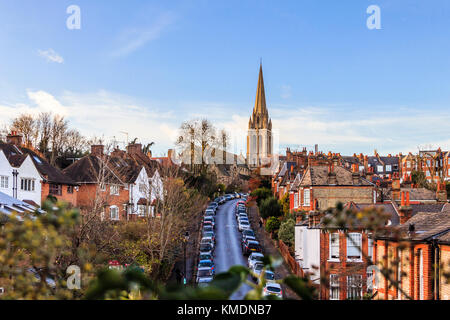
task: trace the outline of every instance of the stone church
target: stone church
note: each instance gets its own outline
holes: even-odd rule
[[[252,169],[260,166],[265,163],[265,160],[270,158],[273,152],[272,129],[272,123],[267,110],[266,104],[262,65],[261,63],[260,68],[256,96],[253,112],[249,120],[247,140],[247,154],[246,159],[248,167]]]

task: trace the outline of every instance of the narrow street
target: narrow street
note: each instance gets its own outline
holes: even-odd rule
[[[218,208],[215,219],[216,223],[216,240],[215,259],[216,273],[224,272],[234,265],[240,265],[247,266],[246,257],[243,256],[241,246],[241,235],[238,229],[237,222],[235,218],[234,209],[238,200],[232,200],[226,202]],[[239,300],[245,298],[246,293],[252,288],[246,284],[243,284],[231,297],[232,300]]]

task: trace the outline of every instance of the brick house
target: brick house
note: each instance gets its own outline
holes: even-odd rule
[[[33,205],[38,206],[50,196],[69,203],[75,206],[77,199],[77,186],[76,182],[58,168],[51,165],[38,151],[22,146],[22,136],[16,132],[13,132],[7,136],[7,143],[0,143],[0,190],[13,197],[28,202]]]
[[[372,294],[366,285],[374,275],[368,268],[373,259],[373,241],[368,231],[356,225],[344,229],[330,225],[326,226],[322,223],[323,213],[316,211],[310,211],[306,221],[297,221],[295,228],[295,256],[303,272],[309,276],[312,281],[319,285],[320,299],[327,300],[361,299],[365,293]],[[364,209],[382,209],[390,215],[389,223],[398,223],[399,219],[397,212],[392,204],[358,204],[350,202],[345,205],[343,209],[358,212]],[[320,284],[319,277],[326,277],[329,285]]]
[[[331,207],[335,207],[338,202],[345,203],[352,201],[356,203],[367,204],[375,203],[378,197],[377,188],[375,184],[362,177],[356,166],[353,166],[353,172],[339,165],[336,157],[327,165],[318,165],[310,164],[305,171],[304,175],[295,179],[290,190],[290,211],[319,209],[324,210]]]
[[[375,238],[375,245],[374,249],[376,262],[379,267],[387,267],[393,270],[393,280],[399,283],[398,288],[390,284],[386,278],[380,276],[377,292],[377,299],[402,300],[409,297],[415,300],[450,300],[450,285],[444,276],[450,272],[450,208],[448,204],[442,206],[442,210],[434,212],[419,212],[384,235],[380,235]],[[410,207],[405,206],[401,209],[412,215]]]
[[[411,153],[401,158],[401,171],[402,181],[407,180],[413,171],[419,171],[424,173],[427,180],[435,183],[450,180],[450,170],[449,161],[450,151],[442,151],[439,147],[437,150],[419,151],[419,154],[415,155]]]
[[[77,205],[81,210],[90,210],[97,208],[102,218],[114,221],[128,221],[154,213],[154,205],[157,198],[162,199],[163,190],[161,178],[157,169],[157,164],[141,152],[140,145],[133,144],[127,147],[127,152],[116,149],[109,155],[104,154],[104,145],[91,145],[91,154],[81,158],[63,171],[79,184],[79,189]]]

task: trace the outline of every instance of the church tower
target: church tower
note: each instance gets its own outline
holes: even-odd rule
[[[247,140],[247,164],[251,169],[259,166],[263,163],[264,159],[271,157],[272,153],[272,124],[266,105],[264,83],[263,79],[262,64],[260,64],[259,76],[258,81],[255,104],[252,115],[249,120]]]

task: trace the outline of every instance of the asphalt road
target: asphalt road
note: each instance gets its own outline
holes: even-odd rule
[[[239,199],[235,199],[226,202],[219,207],[216,213],[215,219],[216,229],[215,228],[216,237],[215,260],[216,274],[227,271],[231,267],[235,265],[240,265],[247,266],[247,259],[243,256],[241,246],[241,234],[238,229],[237,222],[235,217],[234,210],[236,203]],[[240,288],[229,298],[232,300],[242,300],[251,288],[248,284],[242,284]]]

